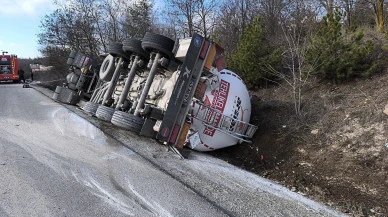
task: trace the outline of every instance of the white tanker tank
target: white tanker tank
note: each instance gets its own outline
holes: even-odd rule
[[[226,69],[220,71],[205,79],[201,79],[201,83],[206,85],[206,89],[202,100],[193,99],[190,111],[191,115],[191,134],[189,134],[189,147],[198,151],[210,151],[230,146],[235,145],[244,141],[248,142],[255,132],[257,127],[249,123],[251,112],[251,105],[249,93],[242,79],[235,73]]]

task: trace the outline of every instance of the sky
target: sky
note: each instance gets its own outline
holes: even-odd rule
[[[14,54],[21,58],[33,58],[42,56],[38,49],[39,48],[37,35],[39,32],[40,20],[47,14],[49,14],[55,10],[55,6],[52,4],[52,0],[0,0],[0,51],[6,51],[10,54]]]

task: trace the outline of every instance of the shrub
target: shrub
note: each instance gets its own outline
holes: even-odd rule
[[[261,17],[256,17],[253,22],[254,23],[249,24],[243,34],[240,36],[237,49],[232,52],[230,57],[228,61],[229,68],[239,74],[246,83],[248,88],[251,88],[263,84],[265,79],[270,79],[271,77],[270,73],[268,73],[270,67],[273,67],[281,62],[280,49],[275,49],[267,45],[267,41],[265,35],[263,23]]]
[[[347,81],[355,77],[368,77],[373,73],[381,69],[382,65],[382,61],[371,57],[375,49],[374,43],[370,40],[363,40],[364,36],[363,30],[357,31],[355,30],[343,31],[341,23],[343,16],[343,14],[338,10],[324,17],[320,29],[311,41],[311,46],[307,54],[307,61],[317,69],[313,74],[332,81],[336,83]]]

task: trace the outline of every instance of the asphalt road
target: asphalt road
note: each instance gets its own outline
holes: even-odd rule
[[[46,97],[53,93],[40,88],[22,88],[22,84],[0,84],[0,217],[13,216],[19,217],[28,216],[145,216],[296,216],[343,216],[320,204],[307,199],[276,184],[201,153],[192,153],[189,159],[183,160],[152,140],[139,137],[131,133],[111,126],[85,114],[71,106],[63,106]]]

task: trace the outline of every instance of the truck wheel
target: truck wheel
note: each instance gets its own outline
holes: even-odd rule
[[[129,55],[133,53],[139,55],[139,56],[148,60],[150,58],[150,54],[143,49],[141,45],[142,42],[140,40],[134,39],[125,39],[123,42],[123,50]]]
[[[95,103],[89,101],[89,102],[86,103],[83,108],[84,111],[92,115],[95,115],[98,107],[99,107],[99,104]]]
[[[115,111],[112,118],[111,122],[115,125],[134,132],[138,134],[139,134],[141,130],[144,123],[145,119],[135,116],[132,114],[120,111]]]
[[[123,48],[123,44],[121,44],[116,42],[111,44],[110,44],[108,48],[108,51],[112,56],[117,57],[121,57],[129,61],[130,59],[131,58],[127,55],[128,54],[124,52]]]
[[[97,109],[96,113],[96,117],[102,120],[109,122],[111,122],[112,117],[114,112],[115,112],[115,108],[108,107],[106,106],[100,105]]]
[[[57,100],[59,95],[59,94],[61,91],[62,87],[61,86],[57,86],[55,90],[52,98],[56,101],[59,101]]]
[[[67,62],[68,65],[73,65],[74,59],[77,53],[77,51],[71,51],[68,57]]]
[[[161,53],[165,56],[171,59],[174,59],[174,56],[172,52],[174,47],[175,41],[165,36],[150,32],[147,32],[143,38],[141,45],[145,51],[149,52],[149,53],[153,51],[157,51]]]
[[[100,68],[99,75],[100,79],[107,82],[111,81],[113,75],[115,70],[115,58],[111,55],[107,55],[109,56],[106,56]]]

